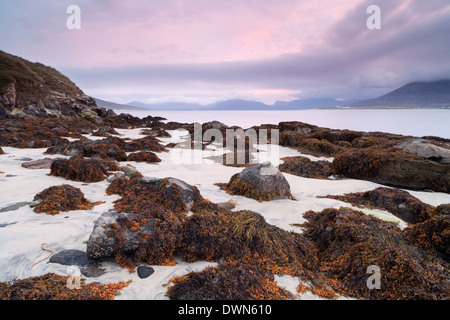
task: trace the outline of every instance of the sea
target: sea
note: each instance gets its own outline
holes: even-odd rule
[[[259,110],[249,111],[245,110],[239,111],[211,110],[174,111],[152,110],[115,110],[116,113],[128,113],[141,118],[149,115],[162,117],[170,121],[186,123],[198,122],[202,123],[215,120],[219,121],[229,126],[236,125],[245,129],[256,125],[267,124],[277,124],[283,121],[298,121],[333,129],[346,129],[367,132],[385,132],[419,137],[428,136],[435,136],[450,139],[450,110],[446,109],[383,109],[367,110],[341,109],[337,110],[321,109],[323,110],[315,109],[311,110],[281,110],[273,111]]]

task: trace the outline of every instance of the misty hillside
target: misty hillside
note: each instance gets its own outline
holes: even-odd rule
[[[375,99],[366,100],[350,104],[349,107],[354,108],[450,108],[450,80],[439,80],[441,81],[425,82],[413,82]]]

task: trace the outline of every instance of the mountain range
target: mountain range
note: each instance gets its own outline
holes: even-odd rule
[[[450,80],[439,80],[430,82],[412,82],[390,92],[377,98],[359,101],[354,99],[341,101],[333,98],[322,98],[300,99],[289,101],[278,101],[271,105],[255,101],[238,99],[222,101],[206,105],[186,103],[176,103],[147,104],[140,102],[132,102],[127,105],[148,109],[157,110],[302,110],[323,108],[330,109],[379,109],[422,108],[439,108],[450,109]]]
[[[341,101],[331,98],[319,98],[315,99],[299,99],[287,102],[285,101],[278,101],[271,105],[256,101],[239,99],[226,100],[204,105],[193,103],[184,103],[180,102],[149,104],[136,101],[128,103],[127,106],[130,106],[154,110],[233,110],[302,110],[326,107],[330,107],[345,106],[355,101],[356,100]]]

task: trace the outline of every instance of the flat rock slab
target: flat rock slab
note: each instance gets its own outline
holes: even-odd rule
[[[20,208],[25,206],[30,205],[31,202],[17,202],[2,208],[0,208],[0,213],[12,211],[14,211]]]
[[[41,159],[32,161],[27,161],[22,163],[22,167],[29,169],[34,169],[32,170],[39,169],[49,169],[51,168],[51,164],[56,160],[60,160],[64,158],[43,158],[45,159]]]
[[[55,263],[63,265],[72,266],[79,266],[81,274],[87,277],[98,277],[106,273],[106,271],[100,267],[98,263],[88,258],[87,254],[85,252],[78,250],[63,250],[52,256],[49,260],[50,263]]]

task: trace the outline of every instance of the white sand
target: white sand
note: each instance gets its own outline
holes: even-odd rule
[[[56,253],[65,249],[87,250],[85,242],[89,237],[95,220],[104,212],[113,208],[113,201],[120,197],[116,195],[108,196],[104,193],[109,183],[105,181],[90,184],[70,181],[59,177],[48,176],[49,169],[32,170],[21,167],[26,158],[34,160],[46,157],[61,157],[61,155],[43,155],[44,149],[21,149],[2,147],[6,154],[0,156],[0,178],[0,209],[18,202],[31,202],[36,194],[51,186],[67,184],[80,188],[89,201],[107,201],[87,211],[72,211],[53,216],[37,214],[27,205],[13,211],[0,212],[0,225],[7,224],[0,228],[0,281],[9,281],[15,279],[41,275],[50,272],[66,275],[71,274],[69,267],[47,262],[48,252],[42,250],[41,246]],[[302,214],[309,210],[319,211],[330,207],[351,206],[343,202],[330,199],[318,199],[318,195],[339,194],[371,190],[381,185],[365,181],[349,179],[341,180],[323,180],[303,178],[287,174],[285,175],[291,187],[291,191],[296,200],[280,200],[261,203],[255,200],[239,196],[232,196],[219,189],[214,183],[227,182],[233,174],[240,172],[242,168],[226,167],[212,161],[205,161],[201,164],[185,164],[173,163],[173,149],[168,152],[157,153],[163,162],[152,164],[129,162],[145,176],[158,177],[175,177],[198,187],[203,197],[214,202],[222,202],[233,198],[238,204],[235,210],[249,209],[258,212],[264,216],[267,222],[289,231],[302,232],[300,228],[291,226],[305,221]],[[156,272],[146,279],[139,279],[136,273],[131,274],[118,266],[115,262],[107,261],[101,263],[108,272],[99,278],[87,278],[87,281],[113,282],[133,280],[117,299],[168,299],[164,295],[167,289],[165,285],[173,276],[180,276],[192,271],[198,271],[215,264],[206,262],[187,263],[176,257],[177,265],[172,267],[152,266]],[[418,192],[409,191],[412,195],[429,204],[436,205],[450,202],[450,195],[442,193]],[[295,291],[299,279],[291,277],[277,277],[278,283],[294,293],[301,299],[318,299],[309,292],[299,296]],[[170,131],[172,138],[159,138],[163,143],[180,142],[187,131],[181,130]],[[142,137],[139,133],[141,129],[122,130],[117,129],[123,139],[127,137],[134,139]],[[399,221],[399,226],[403,227],[407,225],[391,214],[380,210],[371,210],[378,216]],[[279,157],[301,155],[296,151],[280,146]],[[211,150],[202,155],[208,157],[212,154]],[[32,265],[42,259],[46,259],[33,267]],[[85,136],[96,140],[100,137]]]

